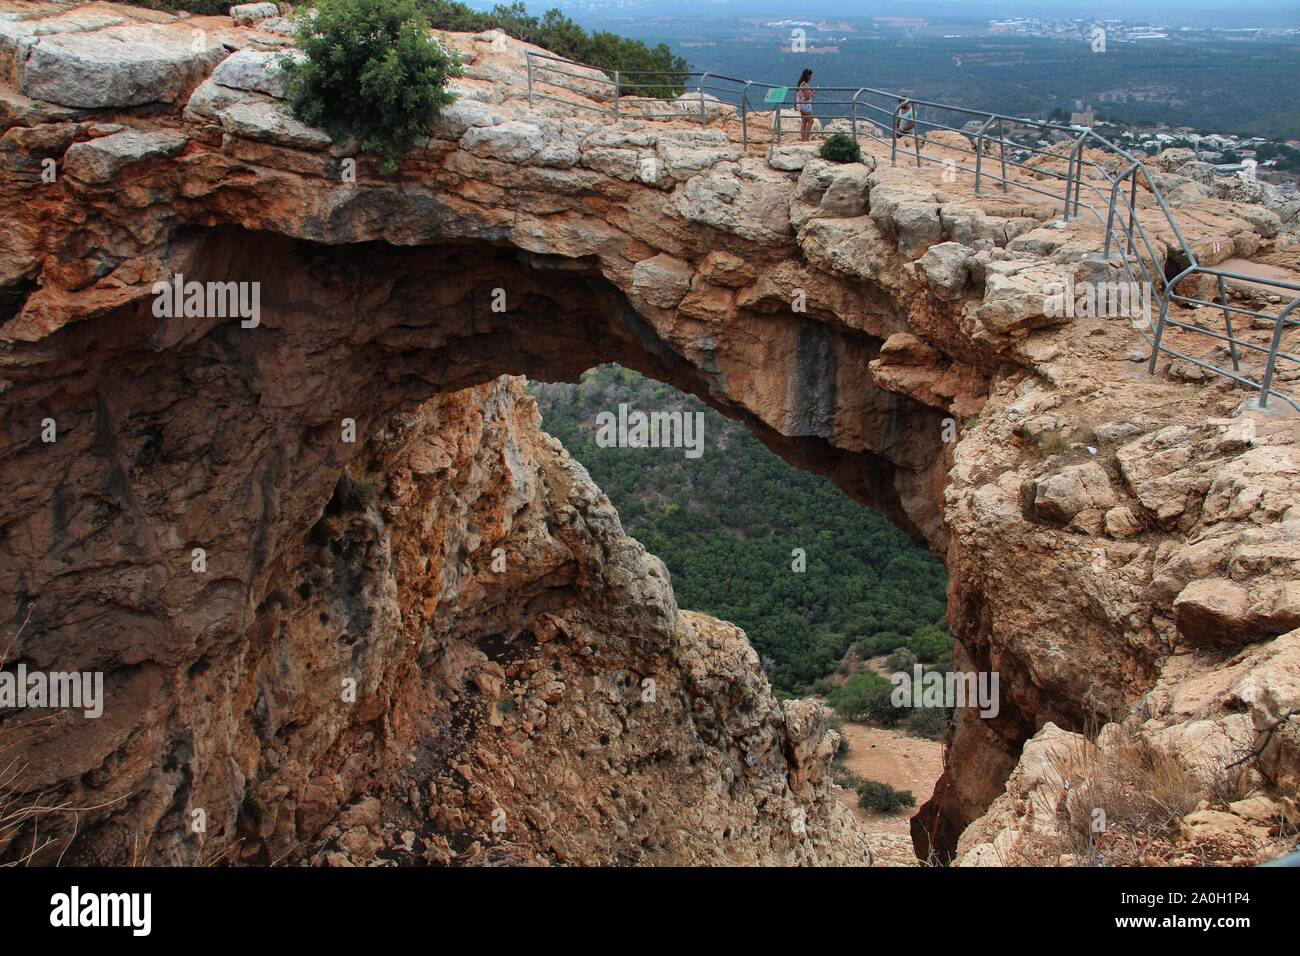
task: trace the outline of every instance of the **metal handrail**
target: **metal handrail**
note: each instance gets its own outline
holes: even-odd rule
[[[977,195],[985,179],[998,183],[1004,193],[1014,188],[1062,202],[1061,217],[1066,220],[1088,213],[1104,227],[1103,257],[1159,295],[1160,311],[1157,326],[1148,334],[1149,323],[1132,323],[1151,348],[1147,369],[1154,375],[1160,353],[1184,360],[1257,390],[1261,409],[1275,395],[1300,413],[1300,401],[1273,388],[1279,359],[1300,365],[1300,357],[1280,347],[1286,328],[1300,326],[1290,315],[1300,307],[1299,295],[1274,314],[1228,303],[1226,283],[1250,283],[1280,292],[1300,292],[1300,285],[1271,277],[1229,272],[1202,265],[1144,161],[1088,128],[1017,117],[915,98],[898,92],[866,87],[817,87],[822,109],[811,115],[822,121],[847,120],[853,139],[869,138],[888,146],[891,165],[897,165],[900,142],[909,138],[918,168],[930,159],[974,174]],[[711,115],[706,95],[718,94],[720,103],[736,107],[744,149],[750,147],[750,118],[761,112],[750,99],[752,88],[782,89],[776,85],[705,71],[613,71],[546,53],[526,50],[529,106],[543,99],[620,118],[630,115],[626,105],[629,96],[654,99],[644,91],[684,89],[698,97],[698,123],[706,128]],[[1163,340],[1169,327],[1227,342],[1233,366],[1230,371],[1170,347]],[[1209,306],[1222,312],[1227,335],[1169,317],[1169,305]],[[923,131],[951,131],[973,142],[973,150],[945,141],[944,150],[974,156],[974,167],[923,149]],[[1232,325],[1233,314],[1266,320],[1273,326],[1268,348],[1238,337]],[[1138,211],[1142,192],[1154,199],[1157,222],[1168,226],[1172,241],[1164,239],[1165,254],[1162,258]],[[1217,302],[1177,292],[1180,283],[1205,275],[1216,283]],[[1259,382],[1242,373],[1240,349],[1268,355]],[[686,118],[696,105],[691,96],[664,112],[637,112],[638,119]],[[539,83],[589,98],[612,100],[612,108],[581,103],[538,90]],[[1046,145],[1018,142],[1012,136],[1017,128],[1036,130],[1058,141]],[[779,146],[783,133],[785,100],[772,105],[772,141]],[[974,132],[939,121],[943,113],[969,117],[980,124]],[[610,92],[605,97],[546,77],[575,79]],[[1110,168],[1087,155],[1090,148],[1115,157],[1122,165]],[[903,104],[911,105],[911,128],[900,134],[899,114]],[[999,173],[985,169],[984,156],[996,145]],[[1163,266],[1176,251],[1180,271],[1170,279]],[[1065,162],[1065,172],[1029,161]],[[1009,168],[1021,171],[1039,182],[1012,177]],[[844,115],[829,114],[824,107],[843,108]],[[1060,192],[1049,187],[1051,181],[1064,182]],[[555,64],[590,71],[576,74]],[[879,97],[886,105],[871,102],[863,97]]]

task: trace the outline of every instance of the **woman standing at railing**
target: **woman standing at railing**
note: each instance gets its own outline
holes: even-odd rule
[[[813,75],[811,69],[804,69],[797,84],[795,99],[796,108],[800,114],[801,126],[801,141],[810,141],[813,121],[813,106],[812,101],[815,91],[808,85]]]

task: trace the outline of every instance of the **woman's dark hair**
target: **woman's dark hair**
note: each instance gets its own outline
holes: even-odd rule
[[[810,80],[813,74],[812,69],[804,69],[798,82],[800,85]]]

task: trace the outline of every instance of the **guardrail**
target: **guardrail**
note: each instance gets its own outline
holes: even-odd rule
[[[1103,258],[1118,265],[1133,286],[1149,290],[1160,311],[1153,329],[1146,317],[1131,323],[1149,346],[1148,373],[1155,374],[1160,354],[1182,360],[1258,391],[1261,409],[1273,395],[1300,413],[1300,401],[1274,387],[1280,361],[1300,369],[1300,356],[1281,348],[1286,329],[1300,325],[1300,283],[1202,266],[1150,171],[1141,160],[1088,128],[1014,117],[913,98],[897,92],[864,87],[816,87],[812,117],[821,126],[809,135],[824,136],[839,132],[888,144],[891,164],[914,158],[918,168],[928,161],[972,174],[977,195],[987,181],[1008,192],[1013,188],[1061,202],[1062,219],[1091,215],[1104,227]],[[768,127],[774,145],[802,126],[799,113],[787,109],[788,88],[709,72],[661,73],[609,70],[544,53],[526,52],[529,102],[550,101],[620,119],[688,119],[706,127],[711,120],[739,120],[741,143],[748,151],[755,123]],[[1231,370],[1169,346],[1165,335],[1172,329],[1224,341],[1231,361]],[[1224,332],[1170,317],[1171,304],[1212,308],[1223,315]],[[1289,300],[1274,313],[1229,302],[1229,284]],[[1267,346],[1239,336],[1234,329],[1234,315],[1272,330]],[[1140,212],[1149,212],[1156,228],[1168,229],[1163,259]],[[961,160],[935,153],[926,136],[940,130],[955,133],[938,145],[948,153],[964,154]],[[1242,369],[1242,352],[1264,355],[1263,369],[1252,374]],[[547,91],[547,87],[584,96],[585,104]],[[1214,287],[1213,300],[1202,297],[1199,290],[1205,281]],[[1156,204],[1140,208],[1144,193]],[[658,94],[686,91],[672,100]],[[652,107],[656,100],[665,103],[662,112]],[[1055,168],[1064,159],[1065,171]]]

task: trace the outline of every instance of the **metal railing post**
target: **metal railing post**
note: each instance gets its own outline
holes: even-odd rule
[[[904,101],[905,100],[899,99],[892,116],[891,131],[891,166],[896,166],[897,143],[898,139],[899,111]]]
[[[918,169],[922,168],[923,164],[919,143],[919,107],[913,105],[912,117],[913,126],[912,131],[916,156],[916,164]]]
[[[1130,236],[1133,234],[1136,221],[1136,200],[1137,186],[1138,166],[1135,165],[1132,175],[1130,185],[1129,212],[1129,222],[1128,233]],[[1134,250],[1136,254],[1136,247],[1134,244]]]
[[[1075,141],[1070,153],[1065,190],[1065,204],[1062,217],[1068,222],[1070,218],[1070,209],[1072,201],[1071,193],[1075,185],[1076,176],[1081,180],[1082,159],[1081,154],[1083,141],[1090,131],[1084,130]]]
[[[1009,185],[1007,181],[1006,154],[1006,145],[1004,131],[1003,121],[1000,117],[998,120],[998,136],[1000,147],[1001,173],[1001,186],[1004,193],[1008,192]]]
[[[743,147],[747,152],[748,144],[748,131],[747,127],[748,109],[748,93],[753,81],[746,81],[745,85],[742,91],[741,102],[742,141]]]
[[[1075,184],[1074,205],[1074,213],[1078,215],[1080,206],[1082,187],[1084,158],[1081,150],[1077,165],[1077,172]]]
[[[858,97],[865,91],[860,87],[852,98],[852,133],[854,141],[858,142]]]
[[[614,70],[614,116],[617,118],[620,114],[620,70]]]
[[[980,193],[982,170],[982,163],[984,136],[987,129],[993,121],[993,117],[991,115],[981,126],[976,135],[975,145],[976,151],[976,161],[974,190],[976,194]]]
[[[705,107],[705,92],[704,85],[709,75],[706,71],[701,77],[699,84],[700,121],[702,127],[706,127],[707,123]]]
[[[1268,359],[1261,389],[1259,405],[1261,409],[1266,408],[1268,396],[1270,391],[1283,332],[1288,316],[1300,303],[1300,297],[1291,301],[1278,315],[1271,342]]]
[[[1148,374],[1154,375],[1155,373],[1161,349],[1161,343],[1167,319],[1167,314],[1169,302],[1167,294],[1162,294],[1161,299],[1159,318],[1153,340],[1150,359],[1148,365]]]
[[[1113,235],[1113,225],[1115,217],[1115,209],[1119,190],[1125,179],[1131,175],[1136,175],[1136,163],[1129,167],[1127,171],[1115,179],[1112,185],[1109,203],[1105,235],[1105,241],[1103,254],[1105,258],[1109,259]]]
[[[1234,371],[1240,371],[1239,357],[1231,315],[1231,311],[1228,307],[1225,282],[1222,276],[1217,276],[1217,286],[1220,304],[1224,315],[1226,328],[1229,339],[1229,345]]]
[[[1148,374],[1155,374],[1161,347],[1161,342],[1166,325],[1170,296],[1176,293],[1177,284],[1184,278],[1195,270],[1196,266],[1189,266],[1181,272],[1171,281],[1167,280],[1161,296],[1160,316],[1154,337],[1151,355],[1148,366]]]

